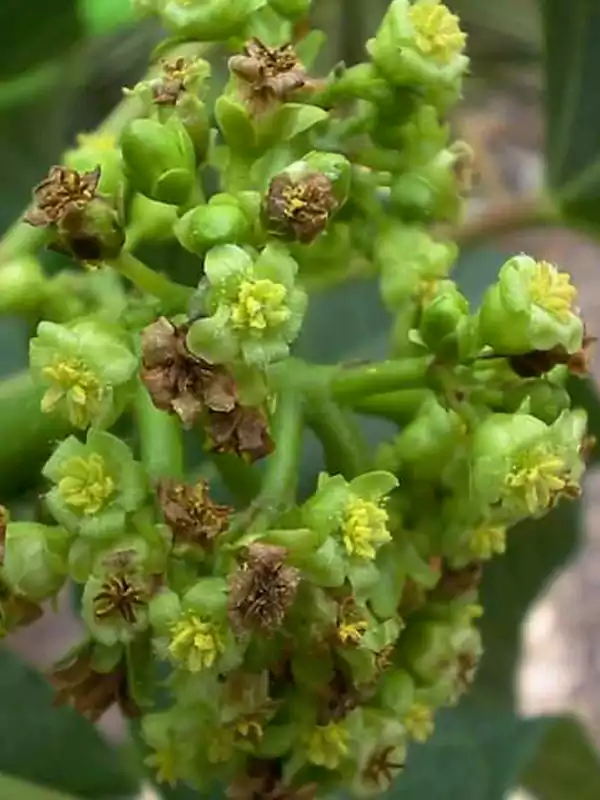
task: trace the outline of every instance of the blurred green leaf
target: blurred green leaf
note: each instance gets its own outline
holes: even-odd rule
[[[77,0],[3,0],[0,4],[0,52],[2,56],[0,63],[0,79],[3,80],[28,70],[35,66],[64,55],[84,35]]]
[[[14,799],[23,800],[75,800],[74,796],[69,796],[65,794],[56,792],[30,783],[18,780],[4,774],[0,774],[0,797],[10,800]]]
[[[53,690],[44,677],[28,666],[8,650],[0,648],[0,771],[10,775],[83,798],[129,797],[138,790],[138,780],[123,767],[116,752],[103,740],[92,725],[70,708],[53,708]],[[21,795],[2,794],[0,785],[0,797],[7,800],[21,800]]]
[[[91,35],[99,35],[107,33],[119,26],[131,22],[134,18],[133,8],[131,0],[79,0],[80,9],[87,33]]]
[[[548,728],[536,757],[532,761],[523,777],[523,785],[533,793],[538,800],[596,800],[600,795],[600,758],[596,748],[579,722],[572,718],[565,718],[556,721]]]
[[[547,93],[547,156],[549,185],[562,205],[566,215],[578,223],[597,227],[600,210],[600,104],[597,100],[597,82],[600,69],[600,51],[598,44],[600,33],[600,4],[592,0],[541,0],[545,32]]]

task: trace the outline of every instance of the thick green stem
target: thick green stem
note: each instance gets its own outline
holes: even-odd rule
[[[158,409],[154,406],[146,389],[141,382],[137,386],[135,401],[135,414],[140,440],[140,450],[141,460],[145,467],[151,480],[155,482],[163,478],[184,479],[184,461],[181,425],[178,418]]]
[[[330,474],[340,474],[349,480],[367,470],[369,466],[369,459],[367,446],[359,426],[350,413],[344,411],[335,403],[326,399],[320,400],[311,396],[306,402],[306,416],[308,424],[321,442],[324,451],[326,468]]]
[[[172,312],[185,310],[193,289],[175,283],[150,268],[129,252],[124,251],[116,258],[105,262],[128,279],[142,291],[156,297],[162,301],[167,309]]]
[[[45,391],[36,385],[26,371],[0,382],[0,497],[4,499],[34,486],[39,480],[40,467],[50,454],[55,443],[70,432],[70,427],[67,421],[55,414],[44,414],[41,409],[41,399]]]
[[[245,506],[252,502],[259,493],[261,484],[260,473],[245,462],[240,456],[230,453],[212,453],[210,457],[224,485],[235,500],[241,506]]]
[[[394,392],[358,397],[351,403],[353,410],[364,415],[380,417],[402,424],[411,420],[428,395],[430,390],[422,389],[407,389]]]
[[[350,403],[357,398],[369,395],[396,391],[400,389],[424,387],[426,376],[432,361],[430,357],[420,357],[389,361],[385,361],[358,367],[346,368],[342,367],[333,374],[330,385],[332,397],[342,403]]]

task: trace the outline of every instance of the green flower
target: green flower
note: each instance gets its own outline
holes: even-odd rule
[[[469,60],[464,54],[466,35],[461,31],[457,17],[439,0],[418,0],[414,4],[407,0],[392,0],[374,39],[369,40],[366,47],[375,64],[390,82],[399,86],[413,86],[424,91],[428,102],[445,108],[460,95],[462,77],[468,68]]]
[[[476,429],[471,449],[470,495],[484,513],[491,514],[497,523],[511,524],[523,518],[541,516],[562,497],[579,496],[579,481],[585,469],[581,449],[586,427],[586,415],[583,410],[563,412],[551,426],[528,414],[493,414]]]
[[[145,474],[141,465],[133,459],[132,453],[124,442],[105,432],[90,430],[85,444],[72,435],[61,443],[43,469],[42,474],[55,484],[46,497],[46,503],[53,516],[70,531],[94,537],[116,534],[124,529],[127,514],[138,509],[146,499],[147,487]]]
[[[348,752],[348,746],[349,734],[342,723],[331,722],[326,725],[316,726],[308,737],[307,744],[307,758],[310,763],[332,770],[338,769]]]
[[[36,379],[48,388],[42,400],[42,410],[48,412],[56,410],[64,414],[75,427],[85,428],[91,425],[98,427],[109,427],[120,414],[129,396],[132,380],[137,367],[137,359],[128,347],[119,331],[109,324],[88,320],[81,320],[70,325],[61,325],[46,321],[39,323],[36,337],[30,341],[30,365]]]
[[[47,526],[31,522],[10,522],[7,527],[4,544],[3,565],[3,577],[14,591],[18,592],[30,601],[41,601],[56,594],[63,584],[67,574],[67,558],[71,537],[64,528]]]
[[[306,293],[295,285],[297,265],[283,246],[267,245],[254,262],[246,251],[232,244],[211,249],[205,259],[205,281],[200,288],[200,300],[207,316],[193,323],[188,334],[188,347],[192,353],[214,363],[226,363],[240,359],[249,365],[262,366],[289,355],[289,345],[299,333],[307,303]]]
[[[564,347],[568,354],[581,350],[583,338],[583,323],[574,305],[577,293],[566,273],[559,272],[555,266],[544,261],[538,262],[524,254],[513,258],[504,264],[500,271],[498,281],[488,289],[484,297],[479,314],[480,333],[482,344],[489,345],[499,354],[521,354],[536,350],[546,351],[558,346]]]
[[[371,472],[356,478],[349,483],[341,475],[331,476],[322,473],[319,479],[317,492],[304,506],[302,511],[304,524],[318,531],[325,538],[333,535],[334,539],[328,539],[313,558],[318,558],[324,549],[331,550],[330,559],[339,560],[344,556],[354,564],[373,560],[379,547],[392,539],[388,527],[388,514],[384,507],[384,497],[398,485],[397,479],[388,472]]]
[[[112,567],[110,558],[106,558],[107,567],[98,574],[91,575],[85,585],[82,600],[82,616],[89,632],[95,640],[109,647],[121,642],[127,644],[148,627],[148,602],[150,593],[149,582],[134,570],[130,571]]]
[[[403,720],[407,733],[417,742],[424,743],[433,734],[434,728],[434,722],[433,718],[434,710],[429,706],[423,703],[416,702],[411,705]]]
[[[243,33],[246,25],[254,13],[267,4],[267,0],[167,0],[162,5],[160,12],[164,25],[171,33],[184,38],[200,41],[224,41],[232,37]]]

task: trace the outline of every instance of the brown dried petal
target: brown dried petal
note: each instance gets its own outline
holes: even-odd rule
[[[158,484],[157,493],[166,523],[171,529],[175,541],[193,543],[205,547],[228,527],[230,516],[233,510],[227,506],[214,503],[209,494],[208,484],[204,480],[193,486],[170,480],[163,480]]]
[[[597,341],[597,337],[589,336],[584,334],[582,346],[579,351],[569,354],[564,347],[559,345],[547,351],[536,350],[524,354],[511,356],[509,360],[511,367],[516,374],[524,378],[541,377],[555,367],[559,365],[566,365],[570,372],[581,377],[586,376],[590,370],[590,351],[593,344]]]
[[[34,207],[25,216],[25,220],[31,224],[36,226],[56,224],[62,222],[65,217],[83,209],[95,197],[101,172],[99,167],[92,171],[81,173],[63,166],[54,166],[50,170],[47,178],[42,181],[34,190]]]
[[[264,632],[272,632],[281,626],[288,610],[294,601],[301,574],[295,567],[285,565],[286,549],[281,547],[255,543],[249,546],[245,562],[229,579],[230,592],[229,597],[229,617],[233,627],[238,633],[249,630],[260,630]]]
[[[311,242],[325,229],[330,216],[338,205],[333,192],[333,186],[329,178],[321,173],[312,173],[295,182],[286,174],[276,176],[271,182],[265,203],[265,214],[268,221],[275,231],[285,236],[307,243]]]

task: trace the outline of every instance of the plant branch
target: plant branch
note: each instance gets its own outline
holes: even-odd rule
[[[170,311],[181,311],[185,308],[193,290],[176,283],[150,268],[129,252],[123,251],[117,258],[107,261],[107,265],[112,267],[129,280],[142,291],[154,296],[161,300]]]
[[[430,393],[428,389],[405,389],[398,391],[355,398],[351,403],[352,408],[355,412],[369,416],[381,417],[403,425],[413,418],[419,408]]]
[[[306,417],[308,424],[320,441],[324,450],[326,468],[330,474],[341,474],[349,480],[366,471],[369,466],[369,460],[367,448],[362,432],[356,421],[351,415],[343,410],[335,403],[327,399],[321,399],[311,396],[306,402]]]
[[[335,368],[330,381],[331,396],[342,403],[350,403],[357,398],[367,395],[380,394],[407,388],[418,388],[424,386],[427,374],[432,361],[431,357],[418,357],[368,364],[364,366]]]
[[[163,478],[184,479],[184,465],[182,435],[181,425],[177,417],[170,415],[154,406],[145,387],[140,380],[136,389],[135,406],[135,414],[140,440],[140,451],[141,459],[152,481],[157,481]]]

